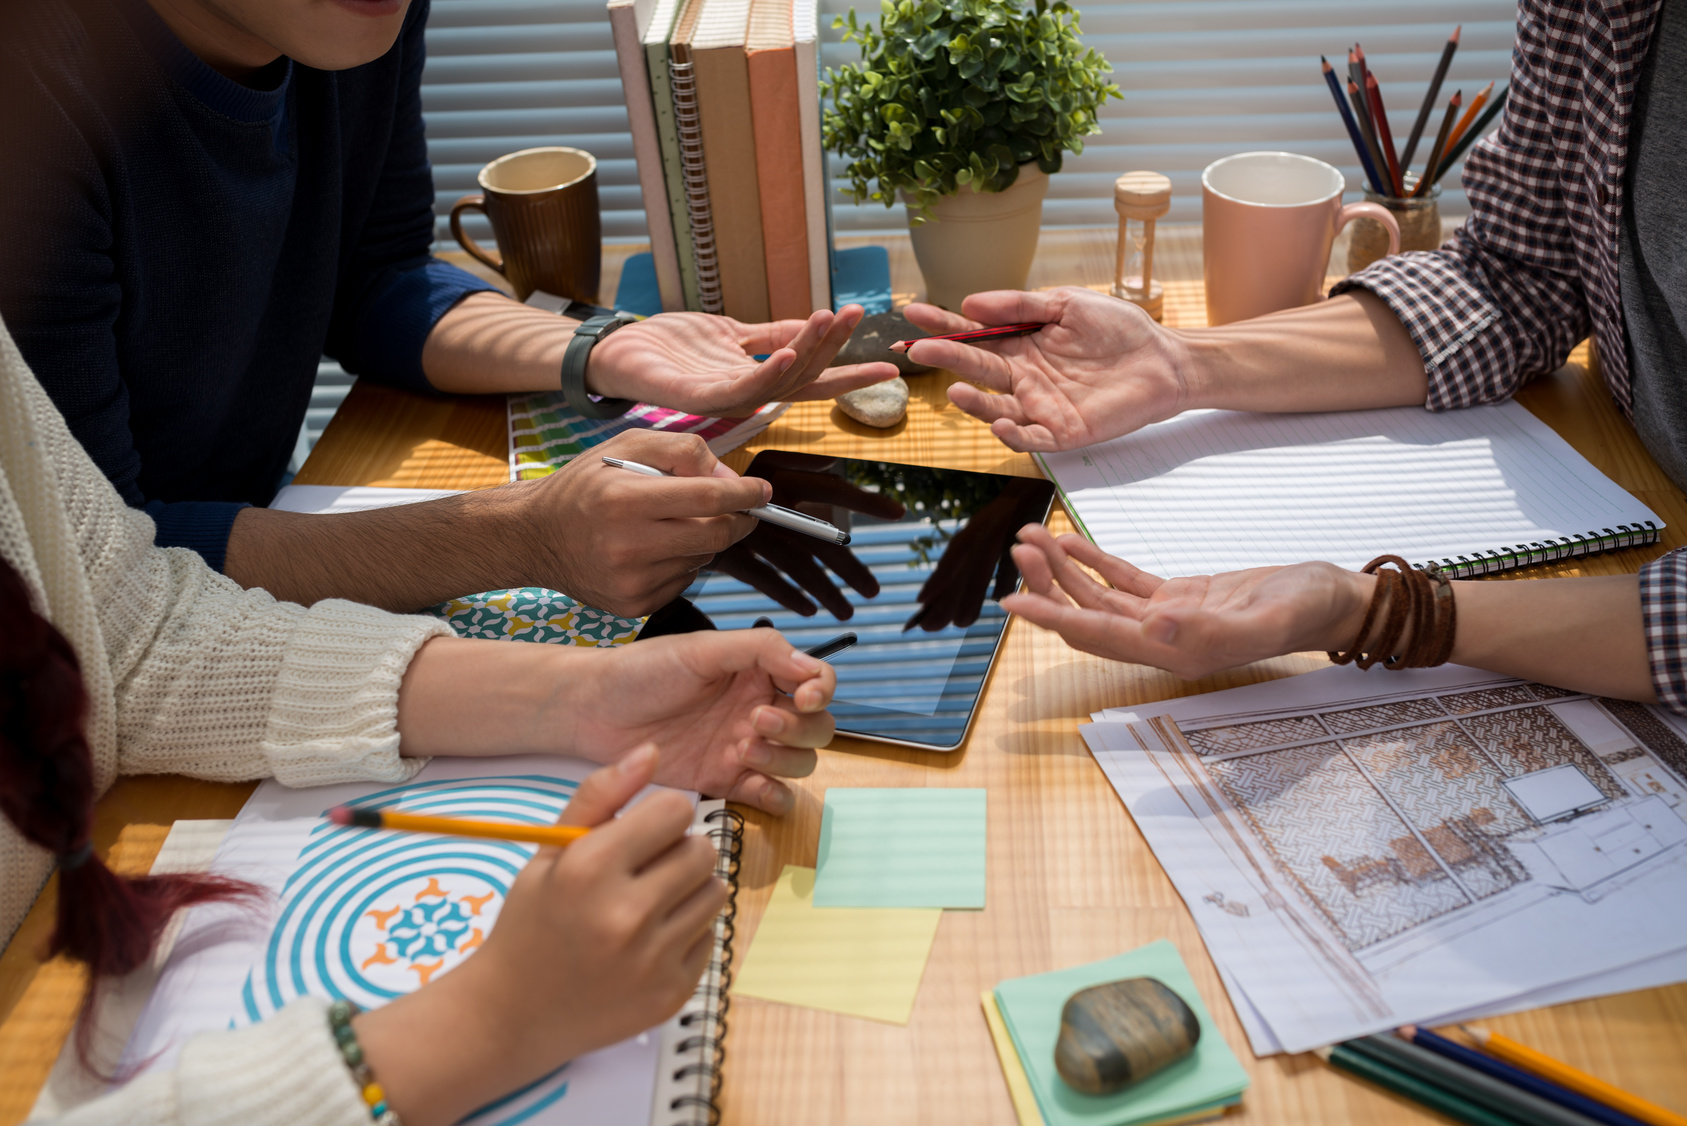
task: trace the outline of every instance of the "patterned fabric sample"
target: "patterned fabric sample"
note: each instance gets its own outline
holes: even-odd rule
[[[623,644],[635,639],[642,622],[623,618],[582,605],[564,594],[543,588],[531,587],[487,592],[461,597],[431,608],[429,613],[444,620],[461,637],[513,640],[600,647]]]
[[[1416,721],[1443,718],[1446,713],[1433,696],[1323,714],[1323,719],[1332,731],[1343,734],[1399,725]]]
[[[1507,687],[1447,695],[1440,698],[1448,713],[1455,715],[1465,715],[1496,708],[1533,702],[1535,698],[1523,684]]]
[[[1327,734],[1315,717],[1303,716],[1224,727],[1215,727],[1183,734],[1194,750],[1202,756],[1224,754],[1319,738]]]

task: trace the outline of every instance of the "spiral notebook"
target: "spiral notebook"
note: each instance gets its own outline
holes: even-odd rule
[[[1037,458],[1084,534],[1107,551],[1161,577],[1209,574],[1319,559],[1355,570],[1379,554],[1394,553],[1423,568],[1434,563],[1454,578],[1468,578],[1523,566],[1658,542],[1663,519],[1600,472],[1551,429],[1515,401],[1441,413],[1415,408],[1315,414],[1259,414],[1213,410],[1192,411],[1110,442]]]
[[[357,784],[294,790],[269,780],[257,789],[217,848],[210,870],[252,881],[271,892],[266,909],[209,904],[189,910],[123,1053],[124,1066],[143,1071],[172,1065],[183,1043],[194,1034],[260,1022],[301,994],[349,998],[368,1009],[449,972],[480,945],[495,921],[505,889],[535,848],[518,843],[344,828],[326,822],[321,811],[338,804],[538,824],[553,822],[593,765],[575,760],[538,756],[497,759],[434,759],[414,780],[399,784]],[[470,1116],[471,1126],[702,1126],[718,1119],[743,819],[720,801],[698,802],[694,831],[707,833],[718,847],[717,871],[732,892],[715,924],[713,957],[696,990],[681,1011],[663,1025],[579,1058]]]

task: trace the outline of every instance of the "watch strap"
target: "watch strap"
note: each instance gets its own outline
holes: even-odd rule
[[[619,417],[636,405],[636,401],[627,399],[595,398],[586,390],[586,372],[590,352],[602,338],[628,324],[635,323],[638,318],[626,313],[616,313],[611,315],[591,317],[577,327],[565,351],[561,369],[561,390],[570,408],[582,417],[601,420]]]

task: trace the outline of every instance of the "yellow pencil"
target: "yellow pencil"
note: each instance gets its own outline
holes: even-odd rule
[[[589,832],[589,827],[570,825],[532,826],[363,809],[341,805],[330,809],[326,815],[331,822],[340,825],[504,840],[560,847],[570,844]]]
[[[1459,1025],[1483,1048],[1500,1059],[1528,1070],[1654,1126],[1687,1126],[1687,1118],[1623,1090],[1512,1039],[1477,1026]]]

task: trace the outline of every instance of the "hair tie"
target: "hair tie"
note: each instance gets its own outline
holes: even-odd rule
[[[80,867],[88,861],[93,855],[93,847],[91,841],[85,843],[79,848],[67,853],[59,854],[56,858],[58,866],[61,871],[71,871]]]

